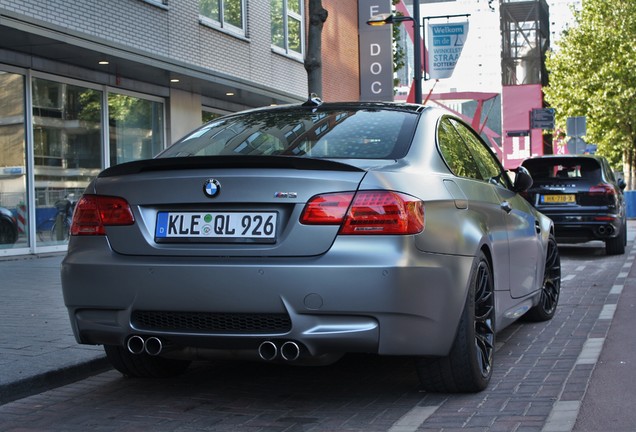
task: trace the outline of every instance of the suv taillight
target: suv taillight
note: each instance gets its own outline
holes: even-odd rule
[[[105,235],[105,226],[122,225],[130,225],[134,223],[134,217],[127,201],[122,198],[110,196],[89,195],[83,195],[77,204],[74,212],[71,230],[71,235]]]
[[[616,193],[615,189],[610,185],[606,184],[597,184],[599,185],[591,186],[589,190],[589,194],[602,195],[615,195]]]
[[[595,205],[601,205],[616,206],[618,203],[618,196],[616,190],[610,185],[602,183],[594,186],[591,186],[588,192],[589,197],[592,199]]]
[[[312,198],[306,206],[300,219],[300,223],[315,225],[341,225],[340,234],[415,234],[421,232],[424,228],[424,207],[423,202],[409,195],[390,191],[362,191],[357,193],[351,192],[319,195]]]

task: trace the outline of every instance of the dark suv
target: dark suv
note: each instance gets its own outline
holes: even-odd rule
[[[622,179],[617,179],[605,158],[593,155],[552,155],[531,158],[522,162],[522,166],[526,168],[532,176],[534,183],[525,196],[538,210],[554,220],[556,240],[561,243],[581,243],[594,240],[604,241],[607,255],[623,254],[626,246],[626,208],[623,191],[626,185]]]

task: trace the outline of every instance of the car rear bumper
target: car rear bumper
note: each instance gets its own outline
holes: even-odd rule
[[[446,355],[450,349],[465,301],[473,257],[424,253],[417,251],[408,239],[386,236],[370,242],[357,238],[338,238],[328,254],[315,257],[293,258],[228,258],[120,256],[111,251],[104,237],[72,238],[67,255],[62,264],[62,282],[64,297],[76,338],[81,343],[93,344],[124,345],[131,336],[159,337],[165,345],[205,349],[254,350],[265,341],[294,341],[311,357],[331,353],[362,352],[390,355]]]
[[[553,220],[555,228],[555,235],[558,242],[569,243],[581,243],[589,241],[599,240],[604,241],[609,239],[618,237],[624,228],[624,220],[616,215],[595,215],[591,216],[585,215],[576,215],[561,214],[557,215],[547,215]]]

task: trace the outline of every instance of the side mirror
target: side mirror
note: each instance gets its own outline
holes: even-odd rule
[[[618,181],[618,185],[621,190],[623,190],[625,189],[627,185],[624,179],[620,178]]]
[[[514,170],[516,174],[513,186],[513,190],[518,193],[527,191],[533,184],[533,180],[530,174],[527,169],[520,165],[516,170]]]

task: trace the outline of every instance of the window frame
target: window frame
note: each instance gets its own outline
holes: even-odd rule
[[[478,136],[476,132],[458,119],[451,119],[451,123],[465,142],[475,162],[483,180],[504,188],[510,188],[511,184],[507,182],[508,178],[501,164],[494,154],[491,148]]]
[[[231,24],[225,20],[225,6],[224,4],[226,0],[215,0],[218,5],[220,21],[211,17],[201,14],[201,1],[199,1],[199,23],[227,33],[244,38],[247,38],[247,0],[238,0],[241,4],[241,22],[242,28],[236,27],[235,25]]]
[[[494,154],[492,150],[474,130],[458,118],[450,116],[443,116],[440,120],[437,129],[437,139],[438,149],[446,165],[453,174],[460,177],[488,183],[507,189],[511,189],[512,185],[501,163]],[[472,167],[476,170],[475,175],[459,175],[456,168],[447,158],[443,148],[444,145],[440,136],[440,131],[445,123],[455,136],[460,139],[466,152],[470,157]],[[492,166],[497,168],[497,176],[492,176],[484,170],[488,168],[482,159],[487,156]]]
[[[168,0],[140,0],[143,2],[161,9],[167,10],[169,9],[168,4]]]
[[[283,31],[284,47],[274,44],[272,39],[271,48],[273,52],[293,58],[302,61],[304,60],[305,44],[305,1],[299,1],[300,13],[295,12],[289,8],[289,1],[298,1],[296,0],[278,0],[282,2],[283,26]],[[289,24],[290,18],[299,22],[300,24],[300,52],[294,50],[290,48],[290,43]],[[271,10],[270,13],[270,23],[274,22],[271,18]],[[271,0],[270,2],[270,9],[271,7]]]
[[[445,116],[440,119],[436,130],[437,148],[444,162],[452,174],[458,177],[482,181],[481,174],[473,155],[465,141],[459,132],[455,128],[451,121],[452,117]],[[469,166],[465,164],[463,166],[465,172],[461,172],[460,167],[449,155],[453,153],[447,150],[451,149],[450,145],[455,145],[456,151],[461,151],[461,155],[466,155]],[[448,134],[447,138],[443,134]]]

